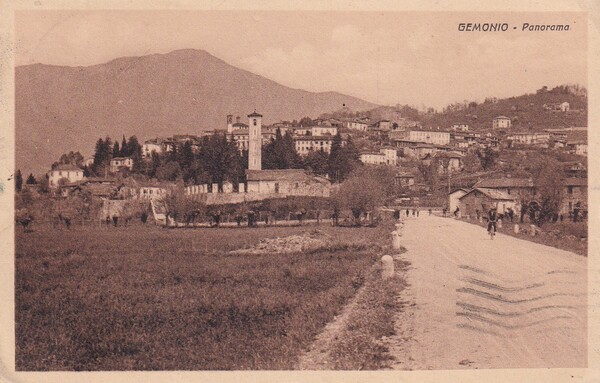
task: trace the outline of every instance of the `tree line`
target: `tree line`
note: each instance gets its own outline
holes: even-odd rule
[[[173,181],[181,180],[186,184],[217,184],[220,190],[224,182],[231,182],[238,191],[239,184],[245,182],[245,171],[248,166],[248,150],[239,150],[232,136],[220,133],[203,136],[198,142],[189,141],[173,143],[169,150],[161,153],[153,152],[145,159],[142,155],[142,146],[135,135],[126,140],[124,135],[120,143],[108,136],[97,140],[91,166],[86,166],[80,152],[69,151],[52,164],[52,169],[64,164],[70,164],[82,168],[85,177],[103,177],[109,174],[111,158],[120,157],[130,157],[133,161],[132,170],[122,169],[122,173],[141,175],[161,181]],[[359,152],[351,137],[344,141],[339,133],[333,137],[329,154],[322,150],[314,150],[304,157],[300,156],[296,150],[292,135],[288,132],[283,135],[278,128],[274,137],[262,147],[262,169],[304,169],[320,176],[327,176],[333,182],[341,182],[348,178],[352,171],[360,165]],[[23,178],[19,169],[16,174],[18,190],[22,188]],[[33,184],[38,182],[31,173],[26,183]]]

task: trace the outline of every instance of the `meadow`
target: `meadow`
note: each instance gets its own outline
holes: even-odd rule
[[[70,230],[39,226],[31,234],[17,228],[15,288],[16,310],[16,367],[20,371],[139,370],[215,370],[290,369],[327,322],[331,321],[362,285],[383,251],[378,241],[389,242],[390,228],[385,225],[375,228],[337,228],[321,224],[318,229],[332,236],[338,244],[352,244],[352,246],[330,246],[307,253],[284,254],[232,255],[228,251],[254,245],[264,238],[298,234],[318,227],[165,229],[154,226],[135,225],[128,227],[104,228],[74,227]]]

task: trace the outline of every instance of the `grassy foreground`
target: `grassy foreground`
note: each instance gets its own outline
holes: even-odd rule
[[[262,238],[296,234],[312,228],[216,229],[188,229],[172,230],[141,226],[127,228],[55,230],[47,228],[28,233],[17,230],[16,247],[16,365],[18,370],[115,370],[288,369],[328,321],[332,319],[362,284],[369,269],[381,254],[377,250],[353,251],[324,249],[305,254],[226,255],[227,251],[255,244]],[[323,225],[318,228],[335,237],[337,242],[360,243],[366,248],[381,239],[389,243],[389,228],[335,228]]]

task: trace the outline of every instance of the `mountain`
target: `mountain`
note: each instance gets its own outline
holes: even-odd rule
[[[543,87],[534,93],[501,99],[490,98],[481,104],[473,102],[465,105],[455,104],[448,107],[440,113],[424,114],[417,119],[425,126],[432,127],[448,127],[457,123],[466,123],[476,130],[491,129],[493,118],[502,115],[511,118],[512,124],[512,131],[539,131],[549,128],[562,128],[575,126],[580,127],[587,126],[587,109],[588,105],[587,92],[583,87],[577,86],[561,85],[551,89]],[[567,113],[554,110],[548,110],[548,106],[560,104],[567,101],[571,107]]]
[[[16,163],[24,174],[45,172],[62,154],[71,150],[80,151],[86,156],[92,155],[96,140],[107,135],[114,139],[135,134],[140,140],[181,133],[193,133],[225,127],[227,114],[241,115],[244,121],[247,115],[255,110],[263,114],[265,123],[297,119],[306,116],[315,117],[323,113],[338,109],[344,104],[354,110],[366,110],[378,106],[357,98],[334,92],[317,93],[286,87],[266,78],[232,66],[202,50],[179,50],[166,54],[119,58],[103,64],[85,67],[71,67],[36,64],[17,67],[15,75]]]

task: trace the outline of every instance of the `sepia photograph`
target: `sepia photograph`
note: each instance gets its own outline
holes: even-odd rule
[[[345,5],[337,9],[222,7],[201,9],[105,7],[46,7],[38,1],[12,10],[11,82],[14,107],[0,141],[0,147],[14,147],[10,178],[2,178],[2,193],[15,202],[6,214],[12,238],[2,262],[10,263],[10,300],[14,300],[11,350],[14,372],[251,371],[413,371],[529,369],[586,369],[590,366],[590,300],[588,252],[594,208],[587,189],[596,190],[588,164],[589,89],[597,68],[590,67],[589,17],[584,7],[578,11],[500,11],[372,9]]]

